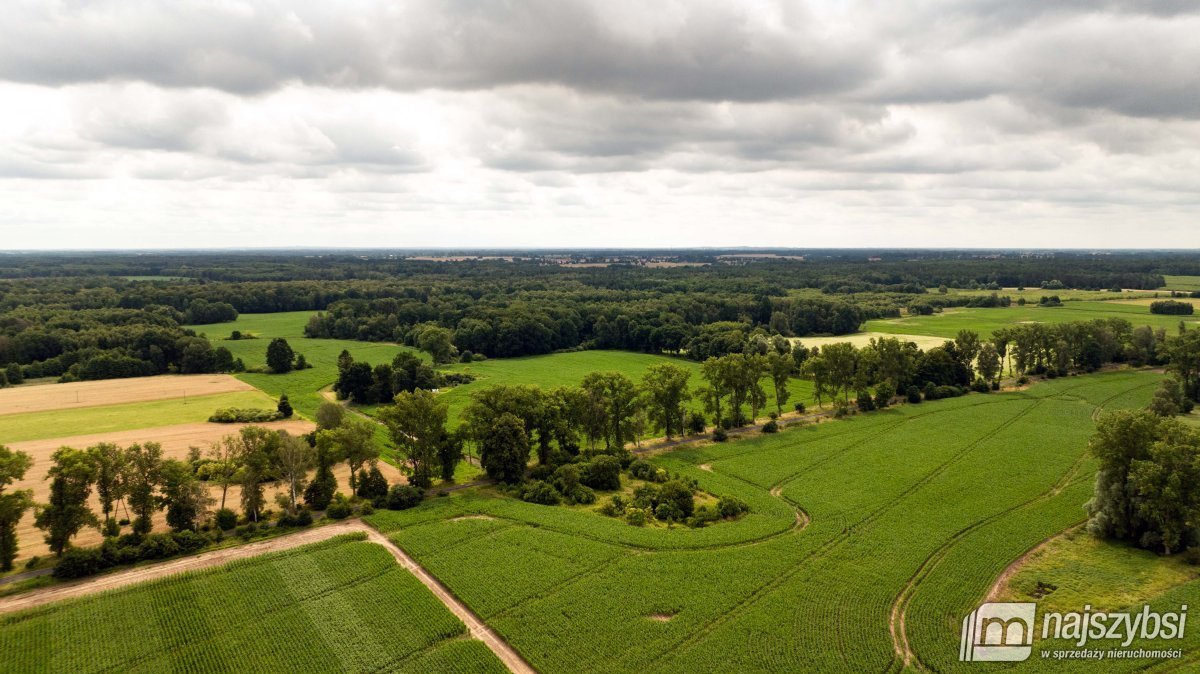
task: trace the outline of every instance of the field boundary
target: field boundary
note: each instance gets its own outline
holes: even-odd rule
[[[471,637],[483,642],[513,674],[536,674],[536,670],[511,646],[435,577],[387,537],[360,520],[354,519],[270,539],[203,553],[196,555],[121,571],[0,598],[0,615],[43,606],[60,601],[90,596],[181,573],[216,567],[233,561],[291,549],[350,533],[363,532],[369,541],[385,548],[401,566],[419,581],[454,615],[465,624]]]

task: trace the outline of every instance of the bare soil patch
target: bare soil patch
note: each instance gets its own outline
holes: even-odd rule
[[[28,386],[0,389],[0,415],[67,409],[71,409],[191,397],[239,391],[253,391],[254,387],[229,375],[219,374],[201,375],[164,375],[149,377]]]
[[[697,467],[701,470],[707,471],[708,472],[712,472],[712,468],[711,464],[701,464]]]
[[[652,614],[647,617],[650,619],[659,622],[668,622],[674,618],[676,614],[669,614],[661,613],[659,614]]]
[[[465,515],[452,518],[447,521],[453,522],[477,520],[493,521],[497,518],[487,515],[479,514],[477,515]]]

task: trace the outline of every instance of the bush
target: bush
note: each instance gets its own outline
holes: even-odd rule
[[[675,504],[670,502],[662,502],[654,509],[656,519],[665,522],[674,522],[684,519],[683,515]]]
[[[713,435],[713,440],[717,442],[725,442],[728,438],[728,432],[723,428],[719,427],[714,430]]]
[[[777,433],[779,430],[779,426],[776,420],[772,419],[765,423],[762,428],[762,432],[768,434]]]
[[[193,552],[202,548],[209,544],[212,541],[207,536],[188,530],[172,533],[171,536],[181,552]]]
[[[805,403],[801,402],[797,402],[794,406],[795,412],[800,413],[805,413],[806,409]]]
[[[687,429],[690,434],[695,435],[702,434],[706,428],[706,421],[704,415],[699,412],[694,411],[689,414],[687,425]]]
[[[176,555],[180,553],[180,546],[170,534],[148,534],[138,547],[138,558],[144,560],[162,559]]]
[[[917,386],[913,385],[909,385],[906,389],[906,401],[911,404],[916,404],[922,401],[921,393]]]
[[[292,417],[294,412],[286,393],[281,395],[277,405],[277,411],[280,418],[287,419]]]
[[[721,517],[718,511],[707,504],[696,509],[695,513],[686,522],[688,526],[696,528],[702,527],[712,522],[718,521]]]
[[[674,519],[681,519],[691,516],[694,511],[694,496],[692,488],[680,480],[670,480],[661,486],[658,493],[658,499],[659,505],[666,503],[672,504],[678,511],[680,515]]]
[[[1183,561],[1187,564],[1193,566],[1200,566],[1200,546],[1193,546],[1186,549],[1182,556]]]
[[[312,514],[309,510],[301,508],[297,511],[296,515],[291,515],[287,513],[282,514],[278,519],[277,526],[282,527],[301,527],[310,526],[313,522]]]
[[[339,492],[335,496],[326,510],[326,515],[332,519],[338,520],[345,519],[353,514],[353,508],[349,498]]]
[[[1181,302],[1173,300],[1161,300],[1150,303],[1150,313],[1155,314],[1178,315],[1193,315],[1194,311],[1194,306],[1188,302]]]
[[[564,495],[566,500],[570,504],[580,504],[585,505],[595,503],[597,499],[595,491],[589,487],[583,485],[579,485]]]
[[[640,508],[627,508],[624,513],[624,518],[627,523],[633,526],[645,526],[645,525],[649,518],[647,510]]]
[[[521,500],[532,503],[546,505],[555,505],[559,504],[561,500],[561,496],[557,490],[547,482],[537,480],[533,480],[522,486],[520,492],[520,496]]]
[[[613,490],[620,489],[620,478],[621,464],[618,458],[606,455],[596,456],[591,462],[580,465],[580,483],[597,490]]]
[[[237,524],[237,514],[232,510],[228,508],[223,508],[216,511],[215,518],[215,522],[218,528],[223,531],[228,531],[234,528]]]
[[[657,483],[665,482],[668,478],[667,472],[642,459],[637,459],[630,465],[629,469],[630,475],[634,478]]]
[[[614,517],[618,517],[623,515],[626,509],[627,505],[624,498],[619,494],[617,494],[599,508],[599,512],[605,516]]]
[[[970,386],[971,390],[978,393],[987,393],[991,391],[991,388],[988,383],[981,379],[976,379]]]
[[[57,563],[52,573],[53,577],[61,579],[79,578],[95,574],[106,568],[100,549],[96,548],[71,548],[64,553]]]
[[[731,496],[727,496],[720,499],[717,506],[717,512],[724,518],[733,518],[741,515],[749,511],[749,507],[747,503],[739,498]]]
[[[216,410],[207,420],[212,423],[262,423],[274,421],[283,418],[277,410],[250,408],[224,408]]]
[[[892,398],[896,395],[896,386],[889,381],[885,381],[878,384],[875,389],[874,400],[876,408],[881,409],[888,407],[891,403]]]
[[[386,501],[386,507],[390,510],[402,510],[411,508],[420,504],[424,497],[424,491],[414,486],[397,484],[392,486],[388,493]]]

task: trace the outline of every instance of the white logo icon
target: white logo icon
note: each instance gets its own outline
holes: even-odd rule
[[[1031,655],[1036,608],[1035,603],[984,603],[964,619],[960,640],[960,661],[1016,662],[1025,660]]]

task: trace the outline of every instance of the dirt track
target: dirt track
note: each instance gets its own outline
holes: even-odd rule
[[[466,625],[471,636],[481,641],[515,674],[535,674],[535,670],[497,633],[487,625],[440,582],[401,549],[377,531],[359,520],[350,520],[244,545],[223,549],[58,585],[7,597],[0,597],[0,614],[29,609],[59,601],[86,596],[180,573],[214,567],[236,560],[289,549],[325,540],[338,535],[358,531],[366,532],[369,540],[384,547],[397,561],[423,584],[457,617]]]
[[[181,398],[239,391],[251,391],[255,388],[230,375],[220,374],[200,375],[163,375],[148,377],[54,384],[43,384],[0,389],[0,415],[64,409],[75,409],[98,406]]]

